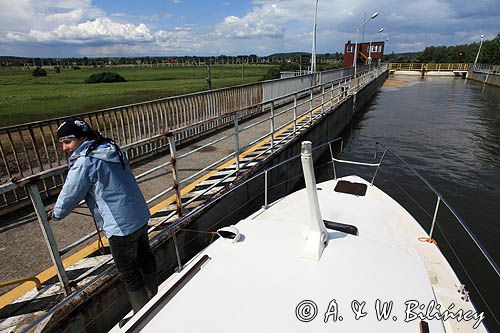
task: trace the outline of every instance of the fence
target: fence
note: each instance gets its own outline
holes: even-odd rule
[[[471,65],[467,63],[389,63],[389,70],[396,70],[419,71],[467,71]]]
[[[172,97],[85,113],[78,115],[88,122],[93,128],[98,130],[121,146],[131,161],[144,157],[168,148],[168,137],[173,136],[178,144],[232,124],[233,120],[232,113],[239,109],[239,116],[244,118],[259,114],[264,111],[262,103],[323,83],[351,75],[352,69],[335,70],[220,89]],[[67,155],[62,151],[55,135],[58,127],[66,118],[56,118],[48,120],[0,128],[0,201],[1,215],[14,210],[29,203],[29,195],[24,185],[33,178],[44,174],[41,184],[41,197],[48,197],[57,193],[64,181]],[[292,102],[292,98],[279,100],[281,104]],[[45,177],[48,172],[51,176]]]
[[[176,196],[177,210],[171,213],[162,220],[165,221],[176,215],[182,216],[184,207],[197,200],[218,185],[230,177],[236,177],[244,167],[249,168],[250,163],[273,151],[278,145],[298,135],[303,128],[313,123],[314,113],[322,113],[328,108],[348,97],[346,86],[351,91],[357,91],[376,78],[386,70],[386,66],[358,73],[357,79],[349,77],[318,85],[313,86],[253,105],[244,106],[231,112],[227,112],[210,119],[215,122],[228,118],[234,126],[234,132],[187,153],[183,155],[176,154],[176,137],[194,127],[184,126],[172,129],[166,139],[170,154],[170,161],[145,172],[135,177],[138,179],[160,168],[171,167],[174,186],[165,189],[153,197],[147,200],[148,204],[169,192],[174,191]],[[58,273],[59,280],[64,288],[66,294],[70,293],[68,277],[62,262],[61,256],[97,234],[90,234],[75,242],[66,248],[59,250],[54,239],[49,222],[40,194],[46,189],[39,185],[57,176],[61,177],[64,170],[63,166],[47,170],[25,178],[16,183],[11,183],[0,186],[0,193],[4,193],[20,187],[27,188],[28,196],[34,207],[55,267]],[[208,146],[226,139],[234,140],[234,151],[228,155],[184,179],[178,178],[177,162],[186,157]],[[236,164],[235,169],[194,197],[190,198],[182,198],[180,188],[190,180],[220,165],[231,158],[235,158]],[[239,145],[239,137],[242,132],[263,123],[268,123],[271,130],[243,147]],[[240,152],[251,147],[258,142],[266,138],[270,139],[270,147],[252,159],[240,163],[239,158]],[[270,115],[248,126],[239,126],[239,118],[250,108],[255,108],[259,110],[269,110]],[[288,112],[293,112],[293,118],[280,126],[275,126],[275,120]],[[291,98],[294,102],[283,110],[275,110],[275,106]],[[284,138],[278,138],[279,134],[283,132],[286,126],[293,126],[293,131]],[[149,141],[139,141],[133,144],[153,144]],[[301,95],[309,96],[302,100],[298,100]],[[161,222],[150,229],[154,230]],[[171,118],[167,116],[167,121]],[[299,124],[303,120],[303,125]]]
[[[474,73],[475,72],[478,72],[487,74],[491,74],[500,75],[500,65],[480,64],[475,64],[472,69]]]

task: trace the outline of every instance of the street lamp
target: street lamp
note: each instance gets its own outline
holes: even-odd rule
[[[371,65],[372,57],[371,59],[372,44],[373,36],[376,34],[372,34],[370,38],[369,50],[368,63],[370,65]],[[384,30],[384,28],[382,28],[376,33],[382,33]]]
[[[477,55],[476,56],[473,66],[473,69],[474,71],[477,63],[481,48],[483,42],[484,34],[481,34],[481,39],[480,44]]]
[[[357,57],[358,39],[359,29],[363,27],[371,20],[377,17],[378,16],[378,12],[374,12],[371,17],[367,19],[357,28],[356,35],[356,39],[354,57],[353,62],[354,72],[354,76],[356,79],[357,71]]]
[[[320,0],[316,0],[315,9],[314,21],[313,30],[313,41],[312,48],[311,67],[311,73],[314,73],[316,70],[316,31],[317,23],[316,25],[317,17],[317,13],[318,1]]]

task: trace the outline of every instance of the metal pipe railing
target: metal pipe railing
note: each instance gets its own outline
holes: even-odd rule
[[[403,159],[393,152],[388,148],[380,142],[376,142],[376,145],[379,145],[383,147],[412,172],[416,176],[436,195],[438,199],[436,204],[435,213],[431,227],[433,232],[433,227],[436,222],[437,211],[441,200],[449,210],[460,224],[487,260],[498,276],[500,276],[500,270],[498,266],[489,253],[479,241],[470,229],[465,223],[461,217],[451,205],[431,184]]]
[[[331,84],[333,92],[333,86],[353,81],[347,78],[341,78],[322,84],[317,85],[257,104],[258,108],[265,109],[265,105],[269,105],[270,116],[265,118],[261,123],[269,120],[271,124],[271,131],[261,138],[271,136],[271,147],[260,153],[251,160],[245,162],[243,166],[239,165],[239,152],[259,141],[254,141],[242,148],[239,144],[239,134],[243,131],[252,127],[249,126],[239,129],[238,109],[213,118],[211,120],[221,120],[225,117],[233,117],[234,127],[233,135],[227,135],[183,155],[177,157],[176,146],[176,138],[179,129],[171,131],[169,135],[162,134],[152,137],[163,138],[167,137],[171,160],[138,175],[139,179],[170,164],[172,171],[173,186],[170,187],[149,199],[147,203],[149,204],[174,189],[177,208],[176,213],[179,217],[183,216],[183,207],[190,204],[227,179],[238,173],[240,168],[244,168],[250,163],[269,151],[273,151],[275,144],[279,144],[291,136],[295,136],[297,129],[297,121],[309,114],[309,124],[300,125],[299,131],[313,122],[313,113],[318,110],[323,113],[325,103],[330,102],[335,98],[340,99],[340,94],[324,102],[325,86]],[[40,192],[34,180],[40,180],[39,175],[32,179],[28,177],[23,180],[26,184],[30,184],[30,194],[42,228],[48,234],[46,240],[61,283],[67,295],[71,292],[66,272],[62,263],[61,256],[80,244],[93,237],[97,232],[85,236],[59,252],[50,230],[49,220],[41,203]],[[228,155],[184,179],[180,179],[176,163],[181,159],[189,156],[206,146],[220,142],[231,137],[235,137],[235,152]],[[220,181],[213,184],[183,204],[182,200],[181,187],[186,182],[231,158],[234,157],[237,164],[236,170],[223,177]],[[293,106],[287,108],[282,112],[275,113],[275,103],[285,100],[293,96]],[[281,126],[275,127],[275,118],[293,110],[293,119]],[[293,123],[294,131],[276,143],[275,139],[276,133]],[[148,139],[140,138],[135,142],[125,145],[125,152],[135,145],[146,144]],[[143,123],[143,132],[152,133],[156,128]],[[310,97],[298,104],[297,97],[307,92]],[[297,114],[297,108],[308,103],[310,107],[302,113]],[[322,101],[317,107],[312,104],[319,94]],[[48,170],[44,172],[47,178],[54,175],[55,170]],[[143,120],[150,119],[149,113],[142,113]],[[360,72],[360,77],[366,76],[369,72]],[[0,190],[10,187],[2,185]],[[55,169],[62,169],[66,166],[60,166]],[[150,231],[154,230],[157,226],[153,226]],[[173,212],[167,218],[173,217]],[[149,142],[151,150],[153,144]],[[314,91],[319,91],[315,96]],[[14,185],[19,187],[19,182]],[[195,208],[190,213],[199,209]],[[279,163],[276,167],[283,164]]]

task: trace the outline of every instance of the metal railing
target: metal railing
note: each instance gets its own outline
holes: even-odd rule
[[[500,75],[500,65],[481,64],[477,63],[479,64],[472,65],[474,66],[471,68],[473,71],[474,72],[478,72],[486,74],[491,74]]]
[[[179,144],[233,124],[233,113],[238,110],[240,119],[245,119],[265,112],[262,104],[279,98],[275,106],[292,102],[291,98],[285,99],[279,97],[287,95],[352,75],[350,68],[323,72],[323,79],[321,72],[283,79],[274,80],[172,97],[85,113],[78,115],[88,122],[95,129],[100,131],[103,135],[112,139],[123,148],[129,160],[133,161],[160,151],[170,149],[169,136],[173,136]],[[67,155],[62,151],[55,135],[58,127],[65,117],[53,119],[0,128],[0,214],[4,214],[26,204],[29,198],[25,180],[39,175],[42,180],[40,190],[43,198],[57,193],[64,182]],[[10,189],[5,192],[2,188]]]
[[[223,118],[229,118],[234,125],[233,133],[225,135],[179,156],[177,150],[176,134],[185,129],[172,130],[171,135],[167,136],[167,141],[171,160],[135,176],[137,180],[170,165],[173,185],[165,189],[147,200],[148,205],[168,193],[173,191],[175,195],[176,209],[147,231],[150,232],[156,229],[164,222],[176,216],[181,218],[184,214],[184,208],[202,197],[228,179],[239,175],[241,169],[245,168],[251,163],[272,152],[283,142],[298,135],[303,129],[312,124],[314,119],[348,97],[348,92],[356,92],[384,72],[387,68],[383,66],[370,70],[366,70],[358,74],[357,78],[349,77],[341,78],[327,83],[316,85],[271,99],[249,107],[262,109],[270,115],[242,128],[239,123],[244,113],[245,108],[226,113],[213,119],[216,121]],[[4,193],[19,186],[27,188],[55,268],[60,282],[66,295],[71,294],[70,282],[62,261],[61,256],[97,235],[96,231],[85,236],[59,251],[49,223],[50,218],[45,209],[38,183],[60,173],[61,168],[44,171],[36,175],[25,178],[19,182],[0,186],[0,193]],[[234,151],[189,176],[184,179],[180,179],[178,171],[178,163],[188,157],[202,149],[222,141],[234,139]],[[193,197],[184,202],[181,192],[182,186],[193,179],[234,158],[236,166],[235,170],[228,173]],[[269,122],[269,131],[244,146],[240,146],[240,134],[266,122]],[[264,139],[270,139],[270,147],[245,162],[239,162],[240,153]],[[293,115],[292,119],[284,122],[281,126],[275,126],[277,118],[291,112]],[[288,127],[293,128],[290,134],[278,140],[278,135]],[[293,102],[284,106],[282,110],[275,109],[275,105],[283,104],[282,100],[292,100]],[[83,200],[80,205],[84,204]]]
[[[470,237],[499,277],[500,277],[500,270],[498,266],[491,256],[466,224],[460,215],[444,197],[441,193],[436,190],[425,178],[403,159],[393,152],[386,146],[380,142],[376,142],[374,157],[377,155],[377,148],[379,145],[384,148],[384,151],[377,170],[386,154],[389,153],[397,159],[402,164],[416,176],[433,192],[436,197],[436,203],[433,217],[429,233],[429,238],[432,239],[437,220],[437,216],[441,201],[459,223]],[[375,172],[372,184],[376,174]]]
[[[389,70],[395,70],[418,71],[467,71],[471,65],[467,63],[389,63]]]
[[[340,145],[339,153],[342,153],[343,147],[343,138],[338,138],[313,148],[313,153],[327,147],[330,154],[330,160],[326,164],[332,164],[334,179],[337,179],[336,163],[348,164],[376,168],[369,184],[374,187],[374,182],[385,158],[389,154],[395,157],[400,164],[420,179],[437,197],[437,201],[431,227],[428,234],[431,239],[437,222],[437,213],[440,203],[442,201],[466,232],[468,236],[475,244],[496,274],[500,277],[500,271],[498,266],[491,256],[464,221],[458,213],[446,199],[421,175],[409,164],[386,146],[379,142],[375,142],[375,149],[373,159],[377,159],[378,146],[383,147],[383,152],[379,160],[371,163],[347,160],[336,158],[334,152],[334,144]],[[216,200],[221,200],[243,186],[255,181],[259,182],[262,177],[264,184],[263,203],[262,208],[267,210],[270,205],[269,200],[269,173],[294,161],[300,159],[300,155],[295,155],[254,175],[224,192]],[[173,236],[182,229],[185,224],[185,219],[180,219],[160,232],[156,237],[162,237],[169,234]],[[183,266],[179,255],[179,251],[176,247],[176,252],[178,267],[178,271],[182,270]],[[187,218],[198,213],[203,207],[197,207],[184,217]],[[292,178],[299,178],[304,176],[300,174]],[[314,167],[317,169],[326,165],[324,165]],[[239,221],[232,221],[233,224]]]

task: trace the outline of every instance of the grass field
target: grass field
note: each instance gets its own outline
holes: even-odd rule
[[[206,90],[207,67],[136,67],[132,68],[87,68],[78,70],[62,69],[60,73],[48,69],[46,77],[36,78],[31,75],[31,71],[19,69],[0,69],[0,127],[89,111],[165,97]],[[212,66],[212,88],[218,88],[242,84],[241,71],[241,65],[225,65],[223,66]],[[103,71],[117,72],[125,78],[128,82],[116,83],[85,84],[84,80],[92,74]],[[244,83],[258,82],[267,72],[270,67],[263,65],[245,65],[244,70]]]

